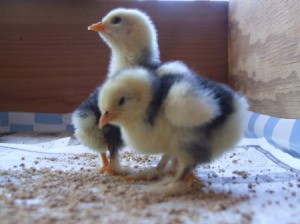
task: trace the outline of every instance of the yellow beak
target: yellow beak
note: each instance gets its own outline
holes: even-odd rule
[[[106,29],[106,25],[104,23],[100,22],[93,24],[88,27],[88,30],[90,30],[98,32],[104,31]]]
[[[117,113],[110,113],[107,111],[103,114],[102,114],[99,120],[98,126],[101,128],[102,128],[113,120],[117,118],[120,115]]]

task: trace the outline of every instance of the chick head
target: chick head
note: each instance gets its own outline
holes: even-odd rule
[[[132,68],[123,70],[118,73],[113,77],[107,80],[104,84],[99,94],[98,101],[98,105],[102,114],[99,123],[99,125],[101,128],[107,124],[110,123],[120,126],[135,119],[143,119],[144,114],[151,99],[151,78],[153,78],[152,74],[145,69],[141,68]]]
[[[101,22],[92,25],[87,28],[89,29],[98,32],[104,41],[113,49],[123,50],[144,49],[152,48],[157,49],[157,41],[156,30],[150,18],[144,13],[137,9],[133,9],[117,8],[108,13],[102,20]]]

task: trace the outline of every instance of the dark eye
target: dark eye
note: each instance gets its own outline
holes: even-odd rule
[[[125,97],[124,97],[120,98],[120,99],[118,103],[119,106],[122,106],[125,102]]]
[[[119,17],[114,17],[111,21],[112,24],[119,24],[121,22],[121,18]]]

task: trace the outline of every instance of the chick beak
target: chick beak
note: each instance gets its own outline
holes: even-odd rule
[[[101,115],[98,125],[101,129],[102,128],[111,121],[115,119],[120,115],[116,113],[109,113],[107,110],[105,113]]]
[[[88,30],[96,31],[97,32],[101,32],[105,30],[106,29],[106,25],[104,23],[100,22],[93,24],[88,27]]]

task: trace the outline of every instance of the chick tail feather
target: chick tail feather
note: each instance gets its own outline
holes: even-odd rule
[[[238,94],[234,94],[234,112],[231,114],[223,125],[214,130],[211,143],[212,143],[212,158],[215,158],[219,156],[224,152],[229,149],[233,148],[243,136],[245,129],[246,125],[245,120],[245,116],[248,110],[248,103],[246,98]]]

